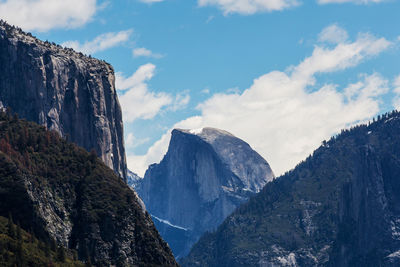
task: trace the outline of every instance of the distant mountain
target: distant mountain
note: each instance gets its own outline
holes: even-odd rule
[[[205,128],[197,131],[182,130],[178,129],[173,130],[168,152],[160,163],[151,165],[146,172],[145,176],[136,187],[138,193],[144,202],[148,211],[152,215],[158,230],[171,247],[174,253],[179,258],[187,254],[192,246],[204,232],[213,230],[237,207],[251,196],[260,191],[263,186],[275,177],[268,163],[245,142],[225,131],[211,128]]]
[[[121,177],[126,178],[127,170],[123,137],[123,128],[122,115],[115,87],[115,78],[112,66],[103,61],[89,57],[52,43],[40,41],[31,35],[0,20],[0,107],[9,107],[22,117],[56,131],[62,136],[90,151],[94,149],[107,166],[115,170]]]
[[[261,192],[239,208],[223,222],[216,232],[204,235],[194,247],[188,257],[182,260],[182,266],[222,267],[253,266],[400,266],[400,113],[396,111],[381,117],[370,125],[363,125],[344,131],[339,135],[326,142],[308,158],[293,170],[267,184]]]
[[[133,188],[135,188],[139,186],[140,182],[143,178],[139,176],[135,173],[131,171],[128,168],[127,173],[127,184]]]
[[[0,112],[0,216],[7,217],[11,214],[15,222],[19,222],[22,228],[30,230],[43,243],[51,243],[53,239],[57,244],[76,251],[80,260],[89,261],[96,266],[178,266],[168,246],[161,238],[153,224],[150,215],[146,212],[133,191],[109,168],[98,158],[95,152],[89,152],[63,139],[54,131],[48,131],[43,127],[31,122],[18,119],[18,115],[12,115]]]

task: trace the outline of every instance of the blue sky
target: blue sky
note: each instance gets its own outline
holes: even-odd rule
[[[117,86],[124,115],[125,135],[129,167],[142,175],[148,164],[159,161],[167,149],[170,130],[175,127],[198,128],[209,126],[225,129],[245,140],[269,161],[274,171],[279,174],[291,168],[310,153],[325,139],[350,125],[365,121],[378,114],[400,106],[400,38],[400,2],[392,0],[320,0],[306,1],[296,0],[131,0],[99,1],[93,0],[0,0],[0,17],[33,33],[39,38],[56,42],[105,60],[112,64],[117,74]]]

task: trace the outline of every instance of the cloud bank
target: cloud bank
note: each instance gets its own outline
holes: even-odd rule
[[[362,5],[360,4],[366,4],[381,3],[387,1],[385,0],[318,0],[317,2],[320,4],[337,4],[350,3]]]
[[[197,2],[199,7],[203,7],[212,6],[216,7],[222,11],[224,15],[234,14],[247,15],[252,15],[258,13],[271,12],[276,11],[280,11],[298,6],[302,4],[302,0],[198,0]],[[386,0],[316,0],[317,3],[322,5],[327,4],[340,4],[351,3],[361,5],[365,4],[380,3],[388,1]],[[165,0],[138,0],[141,2],[150,4],[158,2],[162,2]]]
[[[135,58],[138,57],[149,57],[158,59],[163,57],[163,55],[156,53],[155,53],[150,50],[146,48],[140,47],[142,48],[137,48],[133,49],[132,53]]]
[[[147,83],[154,75],[156,67],[155,65],[149,63],[140,67],[133,75],[127,78],[118,73],[116,77],[116,88],[119,90],[127,90],[119,98],[122,109],[124,121],[128,123],[135,121],[137,119],[150,119],[155,117],[160,111],[164,107],[169,105],[173,102],[173,98],[169,94],[162,92],[156,93],[149,90]]]
[[[119,97],[125,123],[131,123],[138,119],[142,119],[146,120],[154,118],[157,115],[165,108],[172,111],[176,111],[185,108],[188,104],[190,100],[189,92],[185,91],[179,93],[175,96],[164,92],[155,92],[150,90],[148,84],[155,74],[156,66],[153,64],[149,63],[139,67],[130,77],[126,77],[121,73],[116,73],[116,89],[122,92]]]
[[[249,15],[261,12],[265,12],[278,11],[282,10],[299,5],[299,2],[295,0],[198,0],[198,4],[200,7],[209,6],[215,6],[222,10],[225,15],[236,13],[244,15]]]
[[[10,23],[20,27],[24,30],[28,31],[32,31],[34,30],[42,32],[57,28],[77,28],[89,22],[95,14],[98,8],[97,5],[96,0],[40,0],[8,0],[4,1],[0,1],[0,17]]]
[[[105,33],[98,36],[94,39],[90,41],[87,41],[82,44],[78,41],[69,41],[62,43],[62,46],[72,48],[77,51],[81,52],[85,54],[94,54],[108,49],[119,45],[129,40],[130,37],[133,31],[132,29],[124,31]]]
[[[154,3],[161,2],[165,0],[138,0],[141,2],[149,4]]]
[[[318,74],[344,70],[357,65],[369,58],[377,55],[390,47],[392,43],[383,38],[378,38],[370,34],[360,34],[352,43],[345,38],[335,39],[336,44],[332,46],[330,38],[320,38],[320,41],[330,42],[316,45],[312,54],[296,66],[292,66],[286,71],[272,71],[255,79],[252,85],[242,93],[224,93],[216,94],[198,106],[201,115],[189,118],[176,124],[173,128],[199,128],[207,126],[225,129],[246,141],[268,161],[277,175],[294,167],[297,163],[305,158],[325,139],[338,132],[343,128],[367,120],[379,112],[380,97],[389,91],[389,82],[378,73],[362,74],[358,77],[359,81],[340,89],[336,84],[326,84],[316,87]],[[150,163],[159,162],[166,151],[170,137],[170,129],[162,138],[153,145],[144,156],[132,155],[128,156],[128,166],[142,176]],[[344,30],[336,27],[335,32],[340,32],[340,36],[347,36]],[[327,27],[322,33],[331,31]]]

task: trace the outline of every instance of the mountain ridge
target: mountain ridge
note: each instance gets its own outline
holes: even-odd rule
[[[216,231],[205,235],[195,245],[187,258],[181,260],[181,266],[363,266],[397,266],[400,262],[399,215],[400,165],[400,142],[398,138],[400,131],[400,112],[394,111],[380,116],[369,125],[360,125],[347,130],[327,141],[323,141],[321,147],[295,168],[265,186],[261,192],[242,205],[222,223]]]
[[[159,235],[150,217],[141,204],[134,191],[130,188],[109,168],[99,159],[94,151],[90,153],[74,144],[68,142],[60,137],[57,132],[48,130],[34,123],[19,119],[16,114],[12,115],[0,112],[0,216],[7,216],[10,212],[15,221],[19,221],[24,229],[31,229],[42,242],[54,240],[59,244],[77,251],[79,259],[90,262],[96,266],[112,265],[125,266],[177,266],[171,251]]]

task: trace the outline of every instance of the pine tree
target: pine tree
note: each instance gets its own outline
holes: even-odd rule
[[[76,250],[73,250],[72,252],[73,256],[73,260],[76,261],[78,261],[78,254]]]
[[[66,258],[65,254],[65,250],[63,246],[62,245],[58,247],[57,256],[57,260],[60,262],[65,262]]]
[[[35,241],[32,227],[29,231],[29,241],[30,243],[34,243]]]
[[[93,148],[90,152],[90,160],[93,164],[94,163],[96,162],[97,154],[95,150]]]
[[[86,264],[85,264],[87,267],[91,267],[92,266],[89,252],[87,245],[85,245],[85,252]]]
[[[14,239],[16,235],[15,230],[15,225],[14,225],[11,213],[9,213],[8,226],[7,225],[8,229],[8,234],[10,237]]]
[[[23,249],[22,247],[23,243],[22,240],[18,240],[16,253],[15,254],[16,259],[16,263],[18,267],[22,267],[25,266],[24,261]]]
[[[0,255],[1,257],[4,253],[5,249],[3,243],[0,242]]]
[[[17,232],[16,236],[18,241],[22,241],[22,237],[21,228],[19,222],[17,224]]]
[[[50,249],[51,251],[49,242],[46,241],[45,244],[44,250],[46,258],[49,258],[50,256]]]
[[[51,247],[51,250],[55,252],[57,248],[57,245],[55,239],[51,239],[51,245],[50,243]]]

